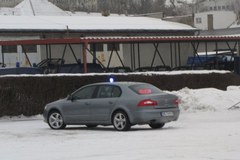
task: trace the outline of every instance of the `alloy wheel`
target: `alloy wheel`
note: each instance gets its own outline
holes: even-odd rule
[[[131,126],[130,125],[127,115],[123,112],[118,112],[114,114],[113,120],[113,124],[116,130],[121,131],[125,131],[129,130]]]
[[[53,129],[61,129],[65,128],[65,126],[62,115],[58,112],[53,112],[49,115],[48,122],[49,126]]]

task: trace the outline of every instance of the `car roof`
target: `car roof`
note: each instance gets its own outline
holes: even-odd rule
[[[136,84],[145,84],[147,83],[139,82],[125,81],[121,82],[114,82],[112,83],[108,82],[104,82],[89,84],[90,85],[110,85],[108,84],[113,85],[123,85],[128,86]]]

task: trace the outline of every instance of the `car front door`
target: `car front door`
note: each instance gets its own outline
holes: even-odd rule
[[[97,86],[87,86],[89,87],[85,87],[73,93],[67,103],[63,110],[65,116],[68,123],[81,123],[88,122],[90,119],[90,108],[89,108],[91,100],[92,100],[96,87]]]
[[[98,122],[102,122],[107,121],[110,116],[112,110],[116,104],[121,94],[121,90],[118,86],[110,85],[102,85],[98,87],[96,93],[96,98],[95,98],[91,100],[90,111],[91,116],[90,117],[90,121],[94,122],[94,121]]]

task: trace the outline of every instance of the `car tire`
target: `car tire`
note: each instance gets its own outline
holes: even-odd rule
[[[48,117],[48,124],[50,127],[51,128],[56,130],[59,129],[63,129],[67,126],[66,125],[64,122],[63,117],[59,111],[54,111],[50,112],[50,113]]]
[[[117,131],[128,131],[131,127],[131,123],[130,125],[129,119],[126,113],[122,111],[118,111],[114,113],[112,117],[112,123],[114,127]]]
[[[153,129],[158,129],[162,128],[165,124],[166,123],[152,123],[148,125]]]
[[[99,125],[85,125],[89,128],[95,128]]]

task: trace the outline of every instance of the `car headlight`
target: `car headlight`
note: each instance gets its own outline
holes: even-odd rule
[[[44,109],[45,110],[47,110],[48,106],[47,104]]]

